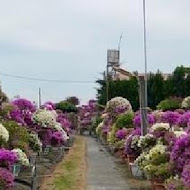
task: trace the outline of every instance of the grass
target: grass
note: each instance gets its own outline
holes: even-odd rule
[[[58,164],[53,173],[53,177],[46,179],[43,186],[42,186],[41,190],[69,190],[85,190],[85,182],[86,174],[85,176],[86,170],[86,162],[85,157],[86,143],[84,137],[77,136],[75,142],[73,146],[60,164]]]

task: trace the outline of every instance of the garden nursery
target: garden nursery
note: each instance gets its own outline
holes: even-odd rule
[[[148,109],[148,127],[146,135],[141,135],[141,116],[140,111],[134,112],[130,102],[125,98],[119,97],[115,97],[108,101],[105,107],[101,106],[94,100],[90,100],[87,105],[78,106],[78,98],[72,97],[58,103],[46,102],[38,108],[34,103],[26,99],[21,98],[8,101],[8,99],[2,101],[1,108],[0,141],[1,145],[0,154],[0,189],[12,190],[18,188],[18,183],[27,186],[31,189],[38,189],[42,181],[38,175],[44,176],[48,173],[48,169],[42,171],[38,169],[44,164],[48,167],[55,165],[64,159],[65,153],[69,151],[75,141],[76,136],[80,135],[84,138],[93,138],[100,142],[112,156],[119,157],[125,167],[129,170],[132,177],[140,180],[149,181],[149,189],[160,190],[160,189],[177,190],[186,190],[190,189],[190,97],[187,97],[182,100],[178,98],[171,98],[161,101],[157,106],[156,110]],[[86,137],[86,131],[88,131],[92,137]]]

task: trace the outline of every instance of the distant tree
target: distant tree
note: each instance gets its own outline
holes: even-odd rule
[[[160,72],[159,70],[156,74],[150,73],[148,80],[148,106],[152,108],[156,108],[156,106],[159,102],[165,98],[164,91],[164,81],[161,73]]]
[[[78,104],[80,103],[78,98],[74,96],[70,96],[72,97],[69,97],[65,100],[76,106],[76,105],[80,105]]]

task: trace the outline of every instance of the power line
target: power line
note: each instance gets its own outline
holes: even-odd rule
[[[23,76],[10,74],[0,72],[0,75],[12,78],[23,79],[32,81],[47,82],[63,83],[79,83],[77,84],[84,83],[95,83],[95,81],[80,81],[76,80],[78,81],[64,80],[58,80],[52,79],[36,78]]]

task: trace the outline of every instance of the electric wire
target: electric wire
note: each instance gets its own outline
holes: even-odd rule
[[[18,75],[9,74],[1,72],[0,71],[0,75],[7,77],[21,79],[33,81],[46,82],[62,83],[76,83],[78,84],[85,83],[83,84],[88,83],[95,83],[95,81],[87,81],[73,80],[74,81],[70,80],[62,80],[50,79],[40,78],[30,77]]]

